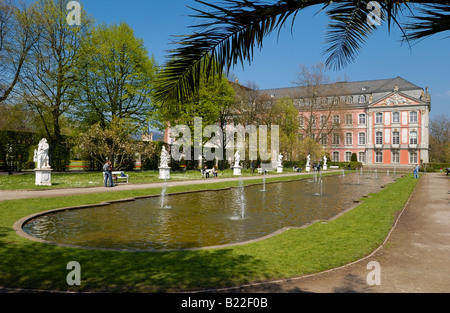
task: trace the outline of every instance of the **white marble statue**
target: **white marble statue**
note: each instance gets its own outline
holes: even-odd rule
[[[328,165],[327,164],[327,157],[325,156],[323,157],[324,161],[324,166]]]
[[[165,146],[163,146],[161,151],[160,162],[160,167],[168,167],[169,157],[169,155],[166,149],[165,150]]]
[[[44,138],[40,140],[38,147],[38,149],[34,151],[34,160],[37,164],[37,168],[39,169],[44,168],[50,168],[48,152],[49,150],[49,144],[48,144],[46,139]]]
[[[281,152],[278,156],[278,166],[280,166],[281,168],[282,164],[283,154],[282,156]]]
[[[240,162],[240,157],[241,159],[240,155],[239,150],[237,150],[234,156],[235,161],[234,166],[235,167],[239,167],[240,165],[239,166]]]
[[[308,153],[307,158],[307,162],[306,166],[309,167],[310,165],[310,156]]]

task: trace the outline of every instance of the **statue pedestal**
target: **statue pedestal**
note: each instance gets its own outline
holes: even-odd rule
[[[323,170],[327,170],[327,166],[326,163],[323,167]]]
[[[159,179],[170,179],[170,167],[166,166],[168,167],[159,167]]]
[[[277,166],[277,173],[283,173],[283,166]]]
[[[310,172],[311,171],[311,167],[310,166],[306,166],[306,172]]]
[[[241,168],[243,167],[239,166],[234,166],[233,169],[233,175],[236,176],[241,176]]]
[[[38,169],[35,169],[35,185],[40,186],[51,186],[51,173],[52,169],[50,168],[42,168]]]

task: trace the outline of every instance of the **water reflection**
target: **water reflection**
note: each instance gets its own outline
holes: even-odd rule
[[[380,191],[380,186],[392,182],[395,176],[380,175],[364,179],[352,177],[358,173],[345,176],[324,177],[315,183],[311,183],[307,180],[266,184],[265,192],[261,192],[261,185],[217,191],[209,191],[166,196],[164,200],[164,208],[161,210],[161,198],[157,197],[84,209],[61,212],[40,217],[25,225],[24,230],[35,237],[54,242],[67,244],[101,248],[143,249],[173,249],[209,246],[243,241],[261,237],[287,226],[302,226],[316,219],[328,219],[352,206],[354,201],[369,193]]]

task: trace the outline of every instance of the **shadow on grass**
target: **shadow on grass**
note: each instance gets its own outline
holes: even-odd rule
[[[0,234],[0,286],[8,288],[18,288],[40,290],[56,290],[110,292],[163,292],[197,290],[232,286],[254,280],[252,273],[256,266],[260,272],[262,266],[261,262],[248,255],[239,254],[230,249],[163,252],[121,252],[79,249],[62,247],[46,244],[32,242],[18,243],[4,243],[2,234],[5,230],[1,229]],[[81,268],[81,286],[69,286],[66,279],[72,269],[65,269],[70,261],[79,261]]]

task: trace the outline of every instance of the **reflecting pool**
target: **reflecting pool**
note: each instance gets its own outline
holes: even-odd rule
[[[149,250],[194,248],[233,243],[259,238],[285,227],[299,227],[318,219],[329,219],[354,205],[354,201],[367,194],[381,191],[380,187],[391,182],[399,176],[380,174],[368,177],[357,173],[301,180],[266,184],[264,190],[261,184],[216,191],[206,191],[172,195],[165,195],[163,205],[160,197],[151,197],[128,202],[115,203],[104,206],[62,211],[41,216],[26,223],[22,229],[30,235],[50,242],[94,248]]]

